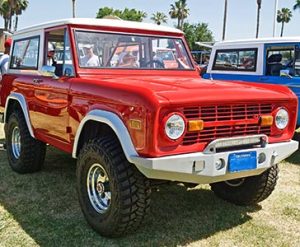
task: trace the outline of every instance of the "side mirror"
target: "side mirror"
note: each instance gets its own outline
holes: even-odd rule
[[[42,76],[49,77],[53,77],[55,76],[55,72],[56,68],[53,66],[44,65],[43,67],[42,65],[41,74]]]
[[[64,76],[69,77],[73,76],[73,70],[70,68],[65,68],[64,72]]]

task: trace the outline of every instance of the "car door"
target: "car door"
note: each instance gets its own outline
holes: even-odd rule
[[[34,77],[33,82],[35,85],[35,93],[34,91],[35,103],[34,120],[37,128],[40,134],[47,138],[49,143],[54,142],[56,146],[60,146],[62,149],[66,150],[70,141],[68,132],[69,116],[68,110],[69,102],[69,94],[70,82],[72,75],[72,62],[71,55],[66,56],[67,50],[70,54],[70,43],[67,28],[61,28],[59,29],[52,29],[45,32],[45,45],[44,60],[41,74]],[[52,65],[47,65],[49,60],[48,51],[49,44],[55,46],[55,50],[59,52],[60,56],[56,57],[54,55]],[[51,73],[52,68],[55,73]]]

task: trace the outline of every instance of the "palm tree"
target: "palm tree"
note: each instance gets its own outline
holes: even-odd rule
[[[224,10],[223,25],[223,29],[222,40],[226,39],[225,38],[226,29],[227,15],[227,0],[225,0]]]
[[[283,36],[284,24],[284,23],[288,23],[291,19],[292,17],[292,13],[290,9],[288,8],[282,8],[282,9],[277,11],[277,22],[282,24],[281,31],[281,37]]]
[[[296,0],[296,2],[294,6],[293,5],[293,9],[294,11],[298,9],[300,10],[300,0]]]
[[[12,29],[12,25],[13,21],[12,20],[14,15],[16,15],[16,20],[14,21],[18,22],[18,16],[27,8],[28,4],[28,0],[0,0],[0,14],[4,19],[4,24],[5,30],[11,31]],[[18,23],[16,23],[15,26],[16,29]]]
[[[21,15],[23,11],[27,8],[29,4],[28,0],[20,0],[16,1],[16,4],[13,10],[13,11],[15,15],[14,31],[16,31],[18,26],[18,19],[19,15]]]
[[[74,19],[76,16],[76,0],[72,0],[72,15]]]
[[[256,37],[257,39],[259,34],[260,18],[260,9],[261,11],[262,0],[257,0],[257,22],[256,33]]]
[[[171,8],[169,12],[170,17],[173,19],[177,19],[177,28],[182,30],[183,28],[184,20],[188,17],[189,13],[189,8],[188,10],[186,0],[179,0],[174,3],[176,4],[171,4]]]
[[[7,1],[3,1],[3,0],[0,3],[0,15],[3,17],[4,21],[4,29],[7,30],[8,30],[10,17],[9,13],[10,13],[9,5]]]
[[[16,5],[17,0],[5,0],[1,1],[4,2],[2,3],[8,5],[8,14],[7,12],[8,18],[8,30],[11,31],[12,29],[12,18],[14,14],[14,12],[13,11]]]
[[[157,25],[161,25],[161,23],[167,23],[167,19],[168,19],[166,15],[164,13],[160,12],[156,12],[156,13],[152,15],[151,20],[153,20]]]

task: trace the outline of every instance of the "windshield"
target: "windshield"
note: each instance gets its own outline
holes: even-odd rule
[[[160,37],[139,36],[135,35],[113,34],[95,32],[81,31],[76,31],[75,35],[79,65],[82,68],[125,68],[138,69],[185,70],[193,69],[192,64],[187,54],[187,52],[181,39]]]
[[[176,60],[172,50],[171,49],[169,50],[157,50],[156,52],[156,56],[165,61],[166,60],[167,60],[171,61]]]

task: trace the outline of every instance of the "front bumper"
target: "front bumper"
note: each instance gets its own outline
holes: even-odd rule
[[[177,155],[158,158],[150,158],[132,157],[132,161],[140,171],[147,177],[153,179],[158,179],[183,182],[202,184],[212,183],[245,177],[259,175],[267,169],[285,159],[298,149],[298,142],[291,140],[292,141],[273,144],[267,144],[263,147],[216,153],[208,153],[208,154],[201,152],[181,155]],[[258,155],[263,152],[266,157],[265,161],[257,165],[257,169],[231,173],[228,170],[228,156],[233,153],[247,152],[256,151]],[[223,168],[218,170],[215,165],[218,160],[223,159],[225,163]]]

